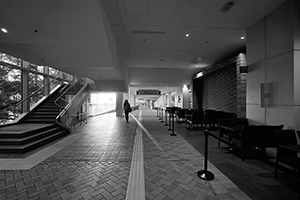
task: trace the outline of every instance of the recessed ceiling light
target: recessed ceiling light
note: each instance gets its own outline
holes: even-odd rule
[[[200,72],[196,74],[196,78],[202,77],[203,76],[203,72]]]
[[[188,33],[186,33],[185,36],[188,37],[191,35]]]
[[[1,31],[4,33],[8,33],[7,29],[3,28],[1,28]]]
[[[241,40],[244,40],[246,38],[243,36],[241,36]]]

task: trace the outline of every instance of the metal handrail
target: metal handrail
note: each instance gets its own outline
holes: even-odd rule
[[[75,82],[71,85],[70,85],[68,89],[64,90],[66,88],[64,87],[62,91],[65,91],[54,101],[55,105],[56,105],[62,110],[66,110],[65,107],[64,107],[60,105],[59,104],[58,102],[60,99],[66,102],[69,102],[63,98],[62,98],[69,90],[71,88],[82,79],[80,77],[77,81],[73,81]]]
[[[88,123],[87,122],[87,118],[88,112],[84,112],[77,114],[71,117],[75,119],[77,116],[81,116],[85,115],[87,116],[83,119],[78,120],[80,121],[80,126],[82,122]],[[75,124],[76,123],[72,124],[75,126],[73,128],[75,129],[77,123]]]
[[[72,98],[68,101],[61,97],[64,96],[69,90],[64,91],[64,93],[59,97],[55,100],[55,104],[61,108],[61,110],[59,114],[57,115],[56,119],[56,123],[66,128],[70,131],[71,130],[72,122],[69,120],[74,119],[75,119],[77,115],[76,114],[71,116],[70,115],[70,109],[73,105],[74,107],[75,99],[76,99],[86,90],[89,84],[87,83],[83,84],[85,85],[81,85],[81,87]],[[57,102],[60,98],[61,99],[69,103],[63,107]],[[71,90],[74,86],[74,85],[78,83],[81,79],[80,79],[74,83],[70,88]]]
[[[63,75],[61,74],[59,75],[54,79],[47,84],[37,90],[33,92],[25,98],[24,98],[21,100],[15,103],[11,103],[0,108],[0,110],[2,110],[6,108],[12,106],[10,105],[14,105],[14,107],[20,106],[19,105],[27,100],[35,94],[36,94],[47,86],[51,84],[51,83],[55,81],[61,76]]]

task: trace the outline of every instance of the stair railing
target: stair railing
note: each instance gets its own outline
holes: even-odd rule
[[[55,104],[61,108],[61,112],[60,113],[56,118],[57,123],[65,127],[66,128],[71,129],[73,124],[77,121],[78,117],[77,111],[81,108],[81,106],[88,96],[90,92],[89,89],[89,84],[87,83],[83,84],[83,79],[79,79],[79,80],[70,86],[68,90],[64,91],[55,101]],[[82,117],[83,115],[86,119],[87,117],[87,112],[85,116],[82,112]]]
[[[67,85],[63,88],[62,88],[60,96],[53,102],[60,108],[61,112],[64,110],[65,110],[66,105],[68,104],[70,100],[66,99],[71,97],[67,94],[71,94],[75,93],[76,94],[81,86],[80,87],[81,82],[81,78],[75,80],[71,83]],[[76,90],[77,88],[77,92]]]
[[[60,78],[61,78],[63,74],[60,74],[52,80],[47,84],[33,92],[29,95],[26,97],[22,99],[17,102],[8,104],[9,105],[4,105],[0,107],[0,111],[1,113],[6,112],[11,113],[9,114],[13,115],[11,119],[8,119],[8,123],[12,122],[16,122],[29,112],[22,113],[21,108],[20,108],[23,102],[27,101],[34,96],[56,81]],[[46,96],[43,96],[41,99],[29,107],[31,111],[38,103],[46,98]],[[59,88],[59,84],[56,84],[56,85],[52,91],[51,90],[50,95],[58,86]],[[7,123],[4,121],[0,121],[0,126]]]
[[[75,129],[78,124],[78,127],[82,125],[82,124],[86,124],[87,123],[88,113],[89,112],[81,112],[83,113],[79,113],[73,116],[72,115],[72,120],[69,126],[71,128]]]

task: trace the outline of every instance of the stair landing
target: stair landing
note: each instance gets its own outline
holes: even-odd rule
[[[22,124],[17,124],[10,126],[5,126],[0,128],[0,136],[1,138],[1,134],[9,133],[10,134],[18,134],[37,129],[42,128],[49,126],[49,124],[29,124],[26,123]]]

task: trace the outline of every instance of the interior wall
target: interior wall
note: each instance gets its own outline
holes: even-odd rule
[[[269,15],[255,24],[247,30],[247,61],[248,65],[247,84],[247,98],[246,102],[247,106],[247,117],[252,124],[284,124],[286,128],[295,128],[294,118],[295,114],[294,93],[299,93],[294,90],[294,24],[293,0],[291,0]]]
[[[295,129],[300,130],[300,125],[299,121],[300,117],[300,22],[300,2],[299,0],[295,0],[293,1],[294,5],[293,7],[294,9],[294,125]]]
[[[237,84],[236,67],[236,63],[233,63],[225,67],[216,71],[205,75],[201,77],[194,80],[193,84],[196,95],[198,102],[199,107],[205,109],[209,109],[228,112],[232,112],[237,113],[237,106],[236,108],[237,101]]]

